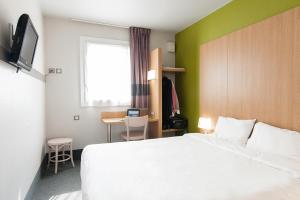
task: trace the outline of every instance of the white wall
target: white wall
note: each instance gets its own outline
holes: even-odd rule
[[[68,136],[74,138],[74,145],[75,149],[80,149],[89,144],[100,143],[106,142],[106,126],[99,121],[101,111],[120,110],[124,110],[127,108],[94,108],[96,107],[84,108],[80,108],[80,77],[79,70],[80,66],[79,53],[79,42],[80,36],[85,36],[116,39],[123,40],[129,40],[129,36],[128,29],[105,26],[76,22],[64,19],[49,17],[44,17],[45,25],[46,67],[57,67],[63,69],[63,74],[48,75],[46,82],[46,97],[47,101],[46,105],[47,113],[47,138],[63,136]],[[164,65],[174,66],[175,60],[175,55],[167,52],[166,47],[168,41],[175,41],[175,34],[156,31],[152,31],[150,46],[151,49],[159,47],[163,48],[164,59],[165,61]],[[124,130],[124,127],[113,127],[113,141],[119,141],[119,134],[120,130]],[[80,121],[74,121],[72,117],[76,114],[80,115]]]
[[[7,200],[25,199],[24,198],[37,172],[42,160],[43,154],[45,135],[45,83],[28,75],[21,72],[16,75],[15,68],[1,61],[0,62],[0,150],[1,154],[0,165],[0,199]],[[43,19],[38,4],[38,0],[0,0],[1,23],[1,27],[7,27],[7,23],[13,23],[15,27],[19,16],[23,13],[29,14],[40,36],[33,68],[43,73],[44,72],[43,53]]]

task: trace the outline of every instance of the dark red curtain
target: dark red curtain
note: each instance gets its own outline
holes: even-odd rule
[[[131,73],[132,95],[132,101],[131,106],[134,108],[148,108],[149,86],[147,78],[148,69],[149,65],[150,49],[149,45],[150,41],[150,36],[151,30],[149,29],[134,27],[129,27],[130,37],[130,42],[131,64]]]

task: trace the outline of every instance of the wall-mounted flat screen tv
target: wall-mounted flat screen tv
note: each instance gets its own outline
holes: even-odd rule
[[[16,32],[13,38],[13,43],[11,53],[11,58],[10,62],[15,65],[19,68],[23,68],[29,71],[31,70],[34,58],[36,48],[38,40],[38,34],[31,21],[29,15],[25,14],[24,14],[19,18],[16,30]]]

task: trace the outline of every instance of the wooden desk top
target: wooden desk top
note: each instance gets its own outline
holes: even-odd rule
[[[126,118],[104,118],[100,119],[103,120],[101,121],[107,124],[120,124],[124,123],[124,119]],[[149,122],[151,123],[152,122],[156,122],[159,120],[154,118],[149,118]]]

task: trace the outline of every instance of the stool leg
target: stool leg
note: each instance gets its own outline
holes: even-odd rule
[[[50,164],[51,150],[49,146],[48,155],[48,163],[47,168],[49,168]]]
[[[55,148],[55,174],[57,174],[58,162],[58,145],[56,145]]]
[[[70,143],[70,156],[73,168],[75,167],[73,159],[73,154],[72,147],[72,143]]]
[[[62,155],[64,161],[65,159],[65,144],[63,147],[63,157]],[[65,164],[65,160],[63,163]]]

